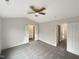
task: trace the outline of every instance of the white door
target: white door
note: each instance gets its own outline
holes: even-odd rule
[[[36,40],[40,39],[38,37],[38,25],[35,25],[35,40]]]

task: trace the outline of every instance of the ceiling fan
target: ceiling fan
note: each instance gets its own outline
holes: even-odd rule
[[[36,8],[36,7],[32,5],[32,6],[29,7],[34,11],[32,12],[28,12],[28,14],[35,14],[35,16],[38,16],[39,14],[44,15],[46,14],[42,11],[46,10],[46,8],[44,7],[40,8]]]
[[[9,0],[4,0],[7,2],[9,2]]]

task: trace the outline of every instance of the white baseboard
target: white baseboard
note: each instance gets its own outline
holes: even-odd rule
[[[29,43],[27,42],[23,42],[15,45],[12,45],[2,48],[2,50],[14,47],[24,44]]]

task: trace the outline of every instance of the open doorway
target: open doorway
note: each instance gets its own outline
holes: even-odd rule
[[[67,48],[67,24],[59,24],[61,25],[57,25],[57,30],[58,28],[57,33],[57,39],[58,43],[57,41],[57,46],[66,50]]]
[[[24,39],[26,43],[28,43],[35,40],[38,40],[38,25],[34,24],[29,24],[25,25],[25,39]]]
[[[29,42],[36,40],[35,39],[35,26],[33,25],[28,25],[27,29],[28,27],[28,36],[29,34],[28,38]]]

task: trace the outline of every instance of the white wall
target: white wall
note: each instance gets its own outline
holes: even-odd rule
[[[79,55],[79,23],[69,23],[68,26],[68,32],[67,39],[68,37],[67,44],[67,50],[78,55]]]
[[[0,54],[1,52],[1,48],[2,50],[1,46],[2,34],[2,27],[1,29],[2,25],[2,21],[0,17]]]
[[[43,41],[49,44],[56,46],[56,25],[55,25],[51,23],[45,23],[43,24],[39,24],[39,40]]]
[[[43,41],[47,43],[55,46],[57,45],[57,38],[56,37],[58,36],[56,34],[57,32],[56,32],[56,27],[57,25],[60,25],[64,23],[66,24],[69,25],[68,28],[69,31],[70,31],[68,35],[69,37],[67,39],[68,40],[67,49],[69,51],[76,54],[79,54],[79,47],[78,46],[79,44],[78,43],[79,43],[79,39],[78,39],[79,37],[78,35],[79,35],[79,27],[78,27],[78,24],[77,24],[77,27],[75,27],[76,25],[73,26],[73,24],[69,25],[70,23],[74,23],[75,21],[77,23],[79,22],[79,17],[78,18],[70,18],[70,19],[65,19],[65,20],[56,20],[56,21],[47,22],[47,23],[41,23],[39,24],[39,40],[45,41]],[[73,43],[75,48],[72,48],[73,47]],[[74,32],[71,33],[71,31],[73,31],[74,30]],[[73,28],[75,28],[73,29]],[[76,32],[78,32],[76,33]],[[72,33],[74,33],[72,34]],[[75,35],[75,34],[77,34]],[[70,37],[70,36],[72,36]],[[73,40],[72,39],[73,38]],[[69,41],[69,40],[71,40]],[[75,40],[73,41],[73,40]],[[77,43],[75,44],[75,43]],[[76,51],[76,50],[78,50]],[[73,51],[75,51],[73,52]]]
[[[2,23],[2,27],[3,33],[2,38],[3,36],[2,47],[4,49],[12,47],[23,44],[27,42],[27,40],[25,39],[27,36],[25,32],[25,26],[27,26],[27,24],[38,24],[26,18],[3,18]]]

